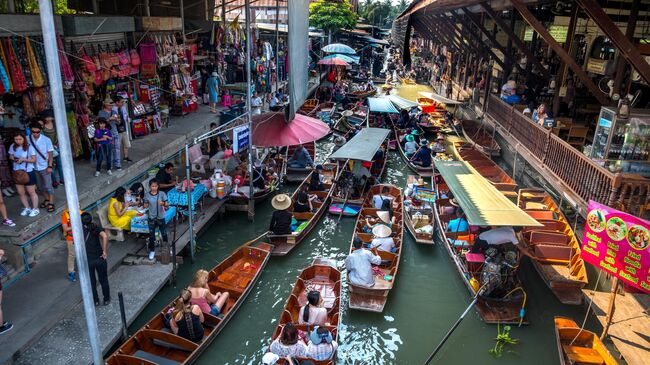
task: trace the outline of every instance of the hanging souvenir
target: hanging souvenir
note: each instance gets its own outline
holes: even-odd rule
[[[25,40],[25,46],[28,62],[33,83],[33,87],[41,87],[45,85],[45,80],[37,62],[34,50],[31,45],[30,37],[26,37]]]
[[[148,42],[144,43],[141,43],[139,47],[140,49],[139,56],[140,54],[140,59],[141,63],[155,64],[157,62],[156,45],[152,42]]]
[[[62,75],[64,83],[64,87],[68,88],[72,87],[75,80],[74,78],[74,74],[66,53],[65,52],[63,41],[61,36],[58,36],[57,39],[58,50],[58,54],[60,65]]]
[[[11,86],[8,75],[4,66],[2,62],[0,62],[0,78],[2,90],[0,91],[0,95],[4,95],[6,93],[10,92],[11,88]]]
[[[13,92],[21,92],[25,91],[28,87],[27,82],[24,75],[19,61],[18,60],[14,49],[12,40],[9,38],[5,38],[3,41],[3,47],[4,53],[7,59],[8,71],[12,82]]]
[[[12,37],[12,43],[16,56],[17,56],[18,64],[21,69],[27,84],[27,88],[33,87],[33,81],[30,68],[26,50],[24,41]]]
[[[141,60],[139,55],[136,49],[131,49],[129,53],[130,53],[130,58],[132,67],[133,66],[139,66],[141,62]]]
[[[12,92],[13,87],[11,78],[11,74],[9,69],[9,65],[3,49],[4,45],[4,43],[0,37],[0,61],[3,63],[7,78],[8,83],[8,87],[5,90],[6,94]]]

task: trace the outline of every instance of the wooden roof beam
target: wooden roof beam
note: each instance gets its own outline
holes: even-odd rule
[[[457,35],[449,29],[441,25],[441,22],[442,24],[444,18],[435,17],[435,18],[430,19],[434,22],[431,23],[437,26],[439,32],[441,32],[454,44],[457,51],[457,52],[461,52],[463,48],[462,41],[461,39],[460,43],[457,38]]]
[[[636,47],[620,30],[611,20],[607,14],[603,10],[596,0],[577,0],[584,11],[596,22],[600,28],[612,41],[623,56],[645,81],[650,84],[650,66],[641,55],[639,51]]]
[[[520,51],[526,55],[527,59],[537,66],[538,68],[545,78],[551,79],[551,76],[549,72],[526,46],[523,42],[502,19],[498,15],[490,6],[488,3],[481,3],[480,5],[488,16],[500,27],[513,42]],[[467,7],[463,8],[464,13],[471,13]]]
[[[526,21],[546,42],[553,50],[572,70],[581,80],[597,100],[603,105],[608,105],[610,100],[600,90],[586,73],[571,57],[555,39],[550,34],[547,29],[543,26],[520,0],[510,0],[513,5]]]
[[[423,34],[426,36],[431,37],[437,40],[438,43],[442,45],[449,44],[449,41],[444,38],[442,34],[438,32],[431,28],[428,24],[424,22],[420,19],[414,19],[414,25],[415,23],[418,27],[422,27],[425,28],[428,34]],[[455,47],[452,43],[449,47]]]
[[[437,35],[449,48],[453,48],[456,51],[460,51],[460,47],[457,43],[453,41],[450,35],[446,32],[437,24],[433,22],[430,22],[425,19],[421,19],[420,22],[426,26],[432,33]]]

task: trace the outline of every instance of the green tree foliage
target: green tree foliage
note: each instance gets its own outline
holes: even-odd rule
[[[390,26],[395,18],[405,10],[409,6],[409,1],[405,0],[400,0],[397,5],[393,5],[393,1],[389,0],[366,0],[359,4],[359,15],[365,19],[366,23],[385,28]]]
[[[17,1],[16,4],[19,10],[26,13],[39,13],[39,7],[38,0],[24,0],[22,1]],[[77,12],[73,9],[68,9],[68,0],[53,0],[53,10],[55,14],[74,14]]]
[[[342,29],[349,29],[354,28],[356,24],[357,16],[352,10],[352,7],[348,0],[319,0],[310,4],[309,13],[310,11],[309,21],[311,26],[328,31],[336,31]]]

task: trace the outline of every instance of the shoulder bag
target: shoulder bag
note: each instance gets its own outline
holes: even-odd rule
[[[12,178],[17,185],[26,185],[29,181],[30,180],[29,175],[26,171],[27,170],[14,170],[12,173]],[[23,151],[24,155],[28,155],[28,152]],[[25,169],[27,166],[27,162],[25,162]]]

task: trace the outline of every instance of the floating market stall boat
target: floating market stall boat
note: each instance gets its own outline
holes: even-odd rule
[[[484,177],[492,183],[497,189],[501,191],[509,197],[516,196],[515,191],[517,187],[516,181],[512,178],[496,163],[482,153],[472,147],[462,144],[456,143],[455,146],[459,156],[462,160],[466,161]]]
[[[307,99],[299,109],[298,112],[305,115],[310,116],[312,116],[317,109],[319,105],[319,100],[317,99]]]
[[[364,99],[368,97],[374,96],[377,92],[377,88],[371,88],[373,89],[366,90],[352,91],[347,93],[347,97],[353,100]]]
[[[587,364],[610,365],[617,365],[618,363],[610,353],[597,335],[592,332],[582,328],[574,321],[568,318],[556,316],[554,319],[554,324],[558,351],[561,365]]]
[[[420,176],[410,175],[407,178],[407,185],[404,191],[404,224],[417,243],[430,245],[434,244],[434,233],[435,225],[433,212],[435,201],[435,191],[426,187],[424,181]]]
[[[524,228],[522,233],[523,239],[518,248],[532,259],[533,265],[543,280],[559,300],[564,304],[578,305],[582,303],[583,296],[582,289],[588,282],[584,261],[581,257],[581,250],[579,242],[568,221],[557,204],[546,191],[539,189],[519,189],[518,206],[544,226],[538,227]]]
[[[417,101],[423,113],[433,113],[435,112],[437,108],[437,104],[433,99],[424,97],[419,97],[418,96]]]
[[[278,181],[271,183],[265,182],[265,189],[254,189],[253,198],[256,204],[265,200],[277,191],[279,185],[283,178],[283,174],[285,170],[285,159],[268,157],[264,161],[264,166],[267,168],[272,166],[278,175]],[[232,192],[228,195],[226,204],[224,206],[227,211],[247,211],[248,205],[250,186],[247,184],[238,189],[238,192]]]
[[[302,182],[311,172],[313,168],[307,167],[303,168],[293,167],[289,167],[287,164],[285,172],[285,178],[287,182],[291,183]],[[315,142],[304,143],[303,145],[307,150],[312,160],[316,159],[315,158]],[[293,145],[287,147],[287,163],[298,147],[297,145]]]
[[[340,321],[341,295],[341,274],[336,268],[336,264],[333,260],[320,259],[316,259],[312,264],[301,272],[296,281],[285,305],[277,326],[272,337],[272,341],[278,338],[281,334],[282,330],[286,324],[293,323],[298,330],[309,334],[317,326],[304,324],[299,324],[299,317],[300,309],[307,304],[307,293],[314,290],[319,292],[322,299],[322,306],[327,309],[327,317],[326,324],[318,327],[324,327],[328,329],[332,335],[332,339],[338,343],[338,328]],[[334,365],[336,361],[336,352],[334,352],[331,359],[325,360],[317,360],[301,357],[297,357],[298,361],[309,360],[313,362],[317,365]],[[280,359],[276,364],[288,364],[284,359]]]
[[[481,152],[489,156],[500,156],[501,152],[501,148],[491,134],[481,126],[479,121],[471,120],[463,120],[461,123],[463,136],[474,147]]]
[[[403,146],[401,142],[402,140],[408,133],[405,131],[398,129],[394,123],[393,128],[396,139],[396,148],[403,160],[407,167],[418,174],[419,176],[428,177],[433,176],[434,172],[434,166],[433,161],[431,167],[423,167],[416,165],[412,163],[404,150]]]
[[[382,260],[380,265],[375,267],[376,273],[374,286],[368,287],[352,284],[348,278],[348,284],[350,291],[349,308],[374,312],[382,312],[386,303],[388,295],[393,287],[399,266],[403,237],[403,205],[401,189],[393,185],[381,184],[372,187],[366,197],[363,206],[356,223],[352,243],[355,235],[367,244],[371,242],[373,237],[372,233],[367,233],[363,229],[366,225],[366,216],[377,216],[378,209],[374,208],[373,201],[373,195],[379,195],[388,196],[392,201],[392,214],[396,221],[391,228],[393,240],[396,248],[396,252],[377,251]],[[381,195],[381,190],[385,186],[389,187],[389,192]],[[351,243],[350,254],[355,250]]]
[[[322,102],[318,104],[318,105],[312,113],[312,116],[328,124],[332,123],[331,122],[332,116],[336,110],[336,103],[332,102]]]
[[[229,297],[221,311],[222,316],[218,317],[208,313],[204,313],[204,336],[202,341],[198,343],[193,342],[172,333],[165,318],[170,309],[174,307],[174,301],[166,306],[159,312],[144,326],[134,334],[104,361],[107,365],[154,364],[192,364],[208,347],[234,315],[254,286],[266,265],[270,256],[271,245],[259,242],[256,246],[243,245],[211,270],[209,274],[208,285],[211,292],[229,292]]]
[[[491,246],[482,253],[473,253],[471,249],[477,236],[475,231],[470,231],[469,227],[538,227],[542,225],[520,209],[470,166],[467,162],[461,161],[438,162],[437,167],[441,175],[436,182],[436,201],[434,209],[438,232],[445,248],[461,278],[471,294],[477,298],[476,309],[485,323],[518,324],[526,323],[524,308],[526,301],[526,294],[518,275],[520,256],[518,249],[511,243]],[[461,208],[467,223],[468,228],[463,231],[448,230],[449,222],[456,217],[454,204]],[[451,192],[454,200],[448,199]]]
[[[375,156],[385,142],[389,134],[388,130],[380,128],[364,128],[328,158],[334,161],[338,161],[341,166],[341,173],[337,179],[338,183],[332,195],[332,204],[330,204],[329,213],[347,216],[353,216],[357,215],[364,200],[364,192],[371,186],[377,183],[382,177],[385,170],[387,159],[386,149],[384,148],[383,158],[375,160]],[[371,176],[365,181],[364,186],[357,186],[362,182],[355,180],[353,164],[371,164],[369,169]],[[363,168],[361,165],[356,168]]]
[[[316,196],[317,200],[312,201],[315,211],[313,212],[293,212],[293,218],[297,221],[296,228],[291,234],[285,235],[277,235],[269,233],[267,236],[271,244],[275,246],[272,251],[273,255],[283,256],[287,254],[303,240],[316,225],[327,208],[334,188],[334,180],[338,174],[338,164],[332,163],[323,164],[322,176],[326,179],[323,183],[325,189],[322,191],[308,191],[309,195]],[[292,195],[292,206],[288,209],[293,210],[293,205],[297,200],[298,193],[306,186],[308,187],[313,173],[312,171],[305,179]]]

